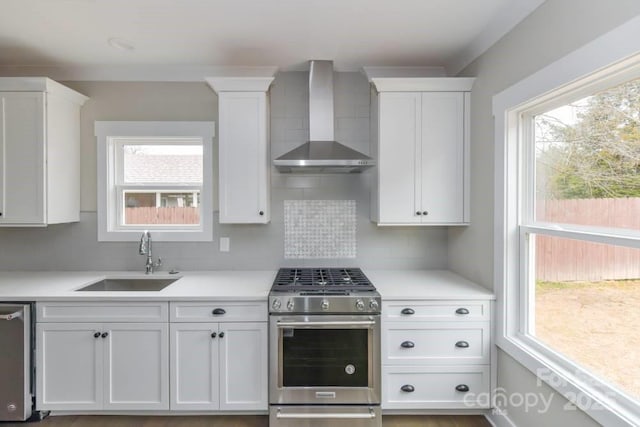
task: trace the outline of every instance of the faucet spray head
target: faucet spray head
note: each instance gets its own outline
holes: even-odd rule
[[[150,236],[148,231],[144,231],[142,235],[140,240],[139,249],[139,254],[142,255],[146,255],[148,252],[148,244]]]

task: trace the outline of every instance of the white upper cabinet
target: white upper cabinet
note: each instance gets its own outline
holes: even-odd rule
[[[218,95],[219,109],[219,223],[268,223],[270,219],[270,169],[268,93],[269,86],[273,80],[273,76],[268,77],[247,77],[243,78],[229,77],[206,78],[208,82]]]
[[[80,107],[88,98],[47,78],[5,78],[0,78],[0,226],[44,226],[51,224],[78,221],[80,208]]]
[[[378,165],[374,173],[371,214],[373,221],[380,225],[463,225],[469,223],[469,139],[468,135],[469,107],[469,92],[473,79],[437,78],[427,78],[387,79],[371,79],[379,93],[374,91],[372,98],[372,116],[374,144]]]

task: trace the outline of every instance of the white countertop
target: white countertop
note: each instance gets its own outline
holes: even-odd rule
[[[157,301],[214,300],[265,300],[275,277],[276,271],[225,271],[183,272],[173,275],[163,272],[153,274],[152,278],[180,278],[175,282],[160,291],[110,291],[104,292],[98,291],[76,292],[75,290],[105,278],[139,278],[150,277],[141,272],[66,272],[0,272],[0,301],[50,301],[73,300],[118,300],[125,301],[144,300]]]
[[[66,272],[0,272],[0,301],[18,301],[109,300],[132,301],[139,300],[162,301],[213,300],[266,300],[271,286],[275,277],[276,271],[221,271],[183,272],[173,275],[163,272],[153,274],[153,278],[180,278],[177,281],[160,291],[127,292],[107,291],[76,292],[75,290],[106,278],[127,278],[148,277],[142,272]],[[370,270],[364,269],[364,273],[376,287],[384,300],[429,299],[495,299],[492,292],[449,271],[441,270]]]
[[[426,299],[446,300],[453,299],[461,300],[468,299],[472,300],[479,299],[495,299],[493,292],[470,281],[450,271],[444,270],[367,270],[363,272],[375,286],[385,301],[395,300]]]

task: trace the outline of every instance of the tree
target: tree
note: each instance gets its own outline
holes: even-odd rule
[[[598,93],[561,108],[535,117],[536,157],[537,189],[540,197],[554,199],[639,197],[640,197],[640,78]]]

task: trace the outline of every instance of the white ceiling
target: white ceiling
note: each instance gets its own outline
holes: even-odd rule
[[[333,59],[336,70],[357,70],[364,66],[444,66],[450,75],[455,74],[489,47],[545,0],[0,0],[0,67],[28,67],[40,69],[47,67],[96,69],[100,67],[168,68],[218,66],[276,66],[284,70],[306,69],[308,59]],[[130,50],[113,48],[107,41],[115,37],[135,48]]]

